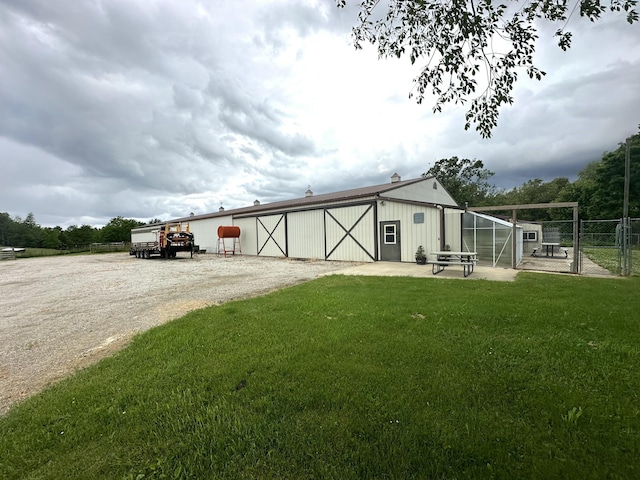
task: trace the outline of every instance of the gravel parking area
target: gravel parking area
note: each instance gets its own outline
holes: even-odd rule
[[[225,258],[212,255],[188,256],[167,260],[156,258],[141,260],[124,253],[113,254],[38,258],[0,262],[0,415],[6,413],[14,403],[41,390],[51,383],[120,349],[137,333],[179,317],[192,310],[265,293],[353,265],[340,262],[307,261],[239,256]]]

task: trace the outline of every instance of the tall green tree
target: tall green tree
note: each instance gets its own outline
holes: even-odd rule
[[[99,230],[89,225],[83,225],[79,227],[76,225],[70,225],[61,235],[63,244],[68,248],[86,245],[99,241],[100,234]]]
[[[624,13],[629,24],[637,21],[636,0],[577,0],[573,3],[562,0],[523,1],[519,8],[509,8],[505,3],[488,0],[461,1],[457,0],[358,0],[359,8],[358,20],[351,32],[355,47],[360,50],[365,42],[377,45],[379,58],[408,56],[412,64],[422,62],[421,71],[415,79],[415,88],[410,94],[420,103],[430,91],[436,98],[433,112],[440,112],[444,104],[471,102],[466,115],[465,130],[473,125],[482,137],[490,137],[492,129],[497,125],[501,105],[513,103],[512,91],[520,72],[540,81],[545,73],[534,64],[534,54],[538,38],[537,31],[543,21],[557,25],[556,37],[559,48],[566,50],[570,48],[572,34],[567,28],[570,18],[577,9],[580,16],[596,21],[607,11]],[[336,0],[338,7],[343,7],[347,0]]]
[[[565,177],[559,177],[546,183],[538,178],[527,181],[520,186],[508,191],[498,192],[491,200],[491,205],[518,205],[559,202],[564,201],[575,201],[575,193],[572,188],[569,179]],[[518,215],[520,218],[532,221],[538,221],[568,219],[572,218],[572,209],[533,209],[531,210],[521,210]]]
[[[10,245],[9,241],[11,228],[12,228],[13,221],[10,216],[8,212],[0,213],[0,246],[6,246]]]
[[[34,214],[30,211],[26,218],[22,222],[20,229],[23,238],[22,239],[21,244],[26,247],[30,247],[39,248],[43,247],[43,231],[39,224],[37,224]]]
[[[50,249],[61,249],[62,245],[62,241],[61,237],[63,232],[62,228],[58,226],[52,228],[48,227],[44,228],[42,234],[43,241],[42,242],[42,247]]]
[[[110,222],[101,229],[101,240],[106,243],[111,242],[119,242],[123,241],[126,242],[131,240],[131,230],[136,227],[143,225],[145,223],[132,219],[125,219],[121,215],[110,220]]]
[[[495,187],[489,183],[489,180],[495,173],[485,168],[481,160],[473,160],[465,158],[461,159],[456,156],[446,159],[440,159],[421,176],[425,177],[434,176],[444,187],[456,201],[458,204],[462,205],[466,202],[471,206],[480,206],[495,193]]]
[[[590,164],[581,171],[578,179],[575,183],[578,195],[585,200],[585,208],[582,215],[586,218],[595,219],[608,219],[621,218],[623,214],[624,184],[626,144],[622,142],[615,151],[604,153],[601,160]],[[640,132],[629,138],[630,149],[629,208],[629,216],[634,217],[640,217]]]
[[[35,217],[33,213],[29,213],[24,220],[19,216],[15,216],[12,220],[6,213],[0,216],[0,240],[3,245],[23,247],[41,247],[43,240],[42,229],[36,222]]]

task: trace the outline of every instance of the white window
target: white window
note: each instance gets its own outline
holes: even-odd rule
[[[536,231],[523,231],[523,241],[528,242],[537,242],[538,238],[538,232]]]
[[[385,225],[384,228],[384,244],[391,245],[395,245],[397,242],[397,238],[396,225],[391,224],[393,225]]]

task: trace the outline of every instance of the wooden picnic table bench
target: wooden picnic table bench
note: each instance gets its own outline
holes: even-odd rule
[[[434,260],[426,262],[432,265],[432,274],[436,275],[444,270],[448,266],[458,265],[463,267],[463,275],[466,277],[473,273],[475,264],[477,261],[477,252],[465,252],[443,251],[431,252],[431,256],[436,258]]]
[[[560,247],[560,243],[554,242],[544,242],[540,244],[542,249],[543,248],[545,252],[545,257],[550,257],[548,256],[554,257],[554,248],[556,247],[564,253],[564,257],[567,258],[568,256],[568,248]],[[538,246],[532,250],[531,256],[538,257]]]

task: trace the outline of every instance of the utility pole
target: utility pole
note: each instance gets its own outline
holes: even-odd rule
[[[629,206],[630,165],[630,138],[626,138],[625,159],[624,193],[623,204],[622,235],[621,243],[623,264],[622,267],[622,274],[626,276],[631,275],[631,268],[630,221],[628,212]]]

